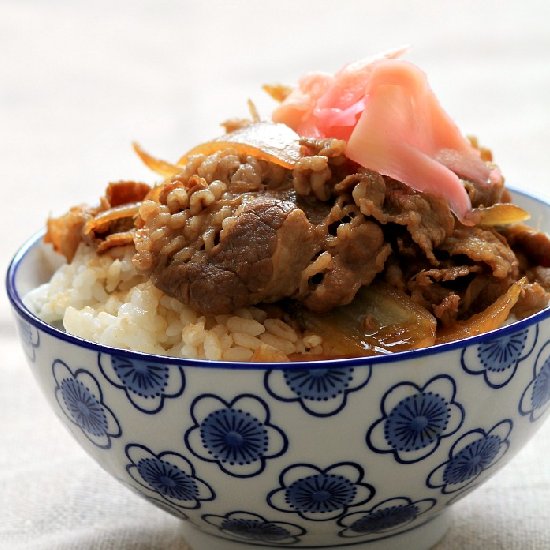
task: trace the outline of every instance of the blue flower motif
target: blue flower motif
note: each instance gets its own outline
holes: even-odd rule
[[[71,422],[79,427],[83,434],[87,438],[95,445],[104,449],[111,447],[111,438],[117,438],[121,436],[122,432],[120,425],[110,408],[104,403],[101,389],[97,381],[92,374],[82,368],[73,372],[61,359],[56,359],[52,365],[52,371],[56,383],[55,392],[55,397],[63,413]]]
[[[175,365],[169,365],[146,360],[132,359],[122,356],[100,353],[98,355],[98,364],[102,373],[108,381],[116,387],[124,391],[128,399],[135,408],[147,414],[155,414],[163,408],[165,399],[175,398],[180,396],[184,391],[186,382],[183,368]]]
[[[306,533],[306,529],[292,523],[276,521],[271,521],[258,514],[242,511],[235,511],[224,515],[206,514],[201,517],[207,523],[215,527],[222,533],[240,541],[284,545],[288,545],[297,543],[302,535]]]
[[[267,405],[261,398],[248,394],[241,394],[228,403],[219,397],[211,394],[206,394],[196,398],[191,405],[191,414],[194,424],[185,434],[184,439],[189,450],[200,459],[218,464],[222,471],[236,477],[249,477],[257,475],[263,471],[267,460],[280,456],[286,452],[288,445],[287,437],[280,428],[270,423],[270,413]]]
[[[189,460],[177,453],[170,451],[166,451],[156,454],[147,447],[139,444],[128,444],[125,449],[126,455],[131,462],[125,467],[130,477],[142,487],[149,491],[151,498],[160,497],[164,502],[170,505],[186,509],[200,509],[202,501],[212,501],[215,497],[215,493],[207,483],[197,477],[193,466]]]
[[[40,335],[37,329],[25,321],[21,318],[17,317],[18,326],[23,349],[28,358],[31,362],[35,362],[36,358],[36,351],[40,345]]]
[[[510,446],[509,438],[513,425],[512,421],[507,419],[500,422],[487,432],[480,428],[469,431],[458,439],[451,448],[448,460],[434,469],[430,474],[427,480],[427,485],[431,488],[439,488],[443,494],[451,494],[461,490],[476,481],[482,473],[486,471],[502,458]]]
[[[523,393],[519,405],[519,411],[521,415],[528,416],[531,422],[538,420],[547,410],[550,405],[550,340],[540,349],[534,365],[533,374],[533,378]]]
[[[349,538],[370,536],[372,538],[392,531],[399,530],[416,520],[420,516],[431,510],[436,505],[436,500],[432,498],[414,501],[406,497],[398,497],[384,500],[368,510],[350,513],[339,519],[337,523],[344,528],[338,535],[342,537]]]
[[[279,477],[280,487],[268,493],[267,501],[270,506],[282,512],[299,514],[302,518],[314,521],[327,521],[345,514],[349,508],[361,505],[369,501],[375,495],[375,489],[369,484],[362,482],[365,473],[363,468],[355,463],[347,462],[342,462],[323,469],[311,464],[298,464],[289,466],[282,471]]]
[[[114,478],[132,492],[148,501],[152,504],[172,515],[185,520],[189,519],[186,513],[182,509],[170,504],[166,501],[158,497],[158,495],[152,496],[154,494],[149,489],[143,490],[141,486],[137,487],[129,481],[127,477],[121,477],[112,473]]]
[[[388,390],[382,398],[381,407],[382,416],[369,428],[366,438],[367,445],[375,452],[384,453],[392,453],[399,463],[412,463],[420,461],[434,452],[438,447],[442,438],[448,437],[457,432],[464,420],[464,410],[462,405],[455,400],[456,386],[452,378],[446,375],[441,375],[430,379],[422,388],[411,382],[399,383]]]
[[[538,336],[538,326],[528,327],[517,332],[476,345],[467,347],[462,351],[461,360],[462,367],[467,373],[475,375],[482,375],[489,386],[496,389],[503,387],[513,378],[517,370],[519,363],[528,357],[535,347]]]
[[[369,381],[372,370],[370,364],[358,367],[304,368],[288,368],[280,370],[270,370],[265,373],[264,385],[269,394],[281,401],[299,403],[303,410],[309,414],[320,417],[335,415],[345,407],[348,395],[364,387]]]

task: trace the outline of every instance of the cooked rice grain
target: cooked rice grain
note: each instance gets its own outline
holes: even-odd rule
[[[91,247],[82,244],[78,249],[72,263],[61,266],[54,274],[49,282],[29,292],[25,297],[25,303],[38,317],[51,324],[62,324],[66,331],[79,337],[109,346],[156,354],[192,358],[243,362],[250,361],[257,350],[262,350],[261,358],[278,360],[296,353],[322,354],[322,339],[316,335],[299,333],[281,319],[268,318],[266,312],[256,307],[241,309],[231,315],[202,316],[177,300],[166,295],[137,272],[132,263],[133,248],[117,249],[98,257]]]

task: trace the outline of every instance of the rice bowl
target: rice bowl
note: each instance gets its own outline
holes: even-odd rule
[[[550,392],[544,390],[550,362],[549,310],[489,333],[433,347],[378,356],[341,360],[292,363],[252,363],[169,357],[109,347],[76,337],[39,319],[24,305],[22,297],[51,278],[52,270],[44,267],[40,233],[21,249],[9,269],[7,284],[26,358],[47,400],[77,441],[106,470],[132,490],[164,510],[186,521],[183,533],[190,544],[200,547],[232,550],[247,543],[275,547],[282,545],[338,547],[352,543],[360,548],[387,550],[404,546],[426,550],[445,534],[453,504],[485,481],[516,454],[549,414]],[[212,446],[214,421],[218,416],[254,419],[236,430],[247,441],[248,428],[267,437],[267,448],[255,450],[241,465]],[[346,487],[357,489],[356,498],[349,495],[329,506],[328,511],[315,516],[313,500],[305,508],[291,497],[306,478],[325,483],[340,475]],[[415,435],[406,427],[415,425],[415,415],[405,422],[403,435],[414,436],[412,446],[392,431],[397,418],[405,419],[403,405],[414,402],[416,407],[446,405],[446,424],[431,416],[426,431]],[[162,465],[178,479],[193,479],[197,489],[193,494],[171,493],[144,467]],[[548,206],[518,193],[514,198],[546,223]],[[469,452],[480,459],[484,467],[469,471],[454,468]],[[383,525],[374,520],[385,517]]]

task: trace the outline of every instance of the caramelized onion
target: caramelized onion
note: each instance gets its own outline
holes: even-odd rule
[[[271,98],[278,102],[282,102],[288,97],[293,90],[293,88],[289,86],[280,84],[263,84],[262,88]]]
[[[528,220],[531,217],[529,213],[517,205],[510,203],[497,203],[493,205],[485,208],[479,208],[473,209],[470,215],[471,219],[475,221],[476,225],[492,226],[507,225],[518,223]]]
[[[132,245],[134,241],[135,230],[131,230],[123,232],[108,235],[106,238],[99,243],[96,249],[96,254],[101,254],[106,252],[112,248],[123,246]]]
[[[117,207],[129,203],[142,201],[151,188],[148,184],[134,181],[117,181],[109,184],[106,190],[105,197],[110,207]]]
[[[258,122],[246,126],[197,146],[190,150],[178,160],[177,164],[181,166],[185,165],[190,157],[198,154],[209,155],[221,150],[231,148],[235,150],[240,154],[245,154],[274,163],[290,170],[301,157],[301,147],[299,143],[299,136],[285,124],[277,124],[269,122]]]
[[[448,328],[444,328],[438,331],[436,343],[438,344],[450,342],[474,336],[494,330],[502,326],[508,318],[512,309],[519,299],[522,289],[528,283],[525,277],[512,284],[506,293],[502,295],[483,311],[470,317],[470,318],[464,321],[460,321]]]
[[[174,176],[181,172],[181,167],[160,159],[154,157],[142,149],[138,143],[134,142],[132,145],[135,152],[146,166],[154,172],[166,178],[169,178]]]
[[[87,221],[84,226],[83,233],[85,237],[93,236],[97,233],[103,233],[109,230],[110,225],[114,222],[129,218],[134,218],[137,214],[140,205],[140,201],[119,206],[102,212]]]
[[[86,221],[91,215],[90,209],[83,205],[72,207],[67,213],[59,217],[55,218],[49,217],[47,223],[47,231],[44,237],[44,242],[51,243],[55,251],[65,256],[68,262],[71,262],[81,241],[81,233]]]
[[[322,337],[326,354],[334,358],[345,356],[368,356],[425,347],[435,344],[436,320],[427,310],[414,302],[405,294],[384,284],[373,284],[360,290],[351,304],[337,308],[326,314],[320,315],[305,311],[299,312],[298,318],[306,327]]]

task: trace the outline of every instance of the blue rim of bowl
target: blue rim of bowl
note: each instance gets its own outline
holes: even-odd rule
[[[106,346],[67,333],[48,324],[37,317],[24,305],[15,286],[15,279],[22,261],[32,248],[38,245],[45,230],[41,230],[26,241],[16,253],[9,265],[6,276],[6,284],[9,300],[18,314],[38,329],[66,342],[95,351],[122,356],[131,359],[144,360],[176,366],[226,369],[235,370],[262,370],[298,368],[319,369],[323,368],[372,366],[415,359],[458,349],[478,343],[485,340],[510,335],[550,317],[550,306],[529,317],[489,332],[456,341],[424,348],[381,355],[352,358],[314,361],[261,363],[245,363],[181,358],[170,356],[151,354]],[[550,208],[550,203],[539,197],[535,197],[524,191],[509,188],[514,194],[519,195]]]

